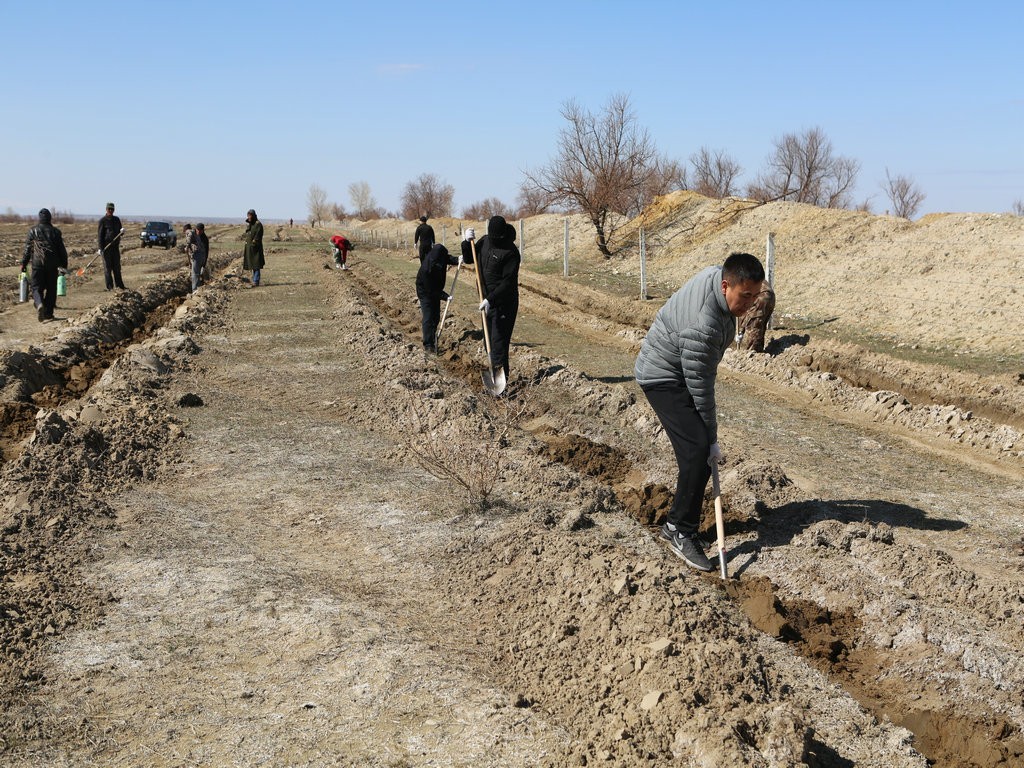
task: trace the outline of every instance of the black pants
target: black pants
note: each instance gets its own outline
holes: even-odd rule
[[[493,308],[488,316],[491,350],[491,365],[494,370],[502,368],[507,379],[509,375],[509,350],[518,310],[518,301],[508,306]]]
[[[416,288],[422,315],[422,333],[423,345],[425,349],[433,350],[435,346],[437,328],[440,320],[441,309],[440,308],[441,302],[440,298],[431,298],[426,291]]]
[[[105,283],[108,290],[115,287],[120,288],[125,288],[122,278],[121,269],[121,263],[119,249],[115,246],[111,246],[103,253]]]
[[[685,534],[690,536],[699,530],[704,493],[712,471],[708,463],[710,443],[706,425],[696,409],[692,396],[683,384],[656,384],[641,388],[663,426],[673,448],[678,466],[678,475],[675,497],[667,520]]]
[[[43,265],[33,265],[31,279],[32,292],[35,306],[42,309],[45,317],[52,318],[56,303],[58,274],[57,268]]]

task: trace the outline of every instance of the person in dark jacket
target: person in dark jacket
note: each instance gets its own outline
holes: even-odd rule
[[[514,242],[516,234],[515,227],[507,223],[502,216],[494,216],[488,221],[487,233],[476,245],[476,259],[482,285],[483,299],[478,307],[487,317],[491,348],[491,366],[493,370],[503,369],[507,381],[509,373],[509,350],[519,305],[518,278],[521,256]],[[472,238],[467,238],[462,242],[463,258],[466,263],[473,263]]]
[[[736,333],[736,318],[744,315],[757,299],[765,276],[763,267],[755,256],[745,253],[732,253],[721,266],[707,267],[673,294],[659,311],[641,346],[634,372],[637,381],[658,417],[673,448],[678,466],[676,494],[660,534],[669,541],[673,551],[689,565],[703,571],[713,570],[698,536],[704,492],[711,474],[712,462],[723,463],[719,444],[715,394],[717,368]]]
[[[261,272],[265,265],[265,261],[263,245],[263,224],[259,221],[255,209],[248,209],[246,216],[247,225],[244,235],[243,260],[243,269],[252,271],[252,287],[260,286]]]
[[[60,230],[52,225],[52,218],[49,209],[43,208],[38,213],[38,224],[29,230],[21,262],[21,272],[25,271],[30,261],[32,265],[31,285],[39,322],[52,319],[56,301],[58,276],[66,271],[68,262],[68,255]]]
[[[125,289],[121,271],[121,255],[119,249],[121,237],[124,231],[121,221],[114,213],[115,205],[109,201],[106,205],[106,214],[99,220],[98,229],[98,253],[103,258],[106,290],[111,290],[115,288]]]
[[[424,215],[419,218],[420,223],[415,230],[414,239],[414,244],[418,249],[418,256],[421,262],[433,246],[435,242],[435,234],[433,228],[427,223],[428,217]]]
[[[416,280],[416,288],[422,315],[422,335],[424,351],[431,353],[436,353],[435,340],[441,312],[440,303],[449,297],[444,290],[448,265],[455,265],[459,262],[456,257],[450,255],[446,247],[440,244],[435,244],[422,259]]]

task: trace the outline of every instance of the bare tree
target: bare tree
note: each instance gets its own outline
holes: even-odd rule
[[[509,207],[500,200],[494,197],[490,197],[468,206],[462,208],[462,217],[466,219],[477,221],[482,221],[488,219],[494,215],[502,215],[508,218],[515,218],[512,213]]]
[[[627,210],[632,215],[638,213],[648,206],[659,196],[670,192],[689,188],[689,184],[685,165],[664,156],[657,156],[651,164],[646,180],[638,190],[636,196]]]
[[[585,213],[597,231],[597,247],[606,257],[611,254],[609,244],[616,228],[616,214],[636,215],[657,186],[652,184],[652,177],[659,177],[659,161],[654,144],[646,130],[638,126],[627,95],[613,95],[600,114],[593,114],[572,100],[565,103],[561,112],[568,124],[560,131],[557,156],[550,164],[532,173],[527,171],[525,185],[543,194],[552,203]]]
[[[515,218],[524,218],[547,213],[552,210],[552,204],[549,195],[525,180],[521,185],[516,199],[517,209],[517,214]]]
[[[696,192],[706,197],[720,199],[736,194],[735,183],[742,170],[738,162],[721,150],[712,150],[705,146],[692,155],[689,160],[691,166],[693,170],[692,189]]]
[[[1024,200],[1018,199],[1014,201],[1011,209],[1015,216],[1024,216]]]
[[[351,204],[354,210],[354,215],[361,220],[368,220],[375,217],[377,210],[377,204],[370,187],[366,181],[360,181],[349,184],[348,189]]]
[[[423,215],[434,216],[451,216],[454,194],[454,188],[433,174],[424,173],[414,180],[407,183],[402,192],[400,201],[402,217],[408,220],[416,219]]]
[[[886,167],[886,181],[880,185],[889,199],[894,214],[902,218],[911,219],[916,215],[926,195],[915,183],[912,178],[902,175],[892,176]]]
[[[336,203],[331,203],[329,206],[330,215],[332,220],[336,221],[340,221],[347,218],[347,213],[343,205]]]
[[[326,218],[329,213],[327,199],[327,192],[317,184],[313,182],[310,186],[307,193],[307,208],[311,224],[315,227]]]
[[[761,201],[784,200],[807,203],[828,208],[849,208],[851,203],[851,195],[859,169],[859,161],[834,155],[831,142],[820,128],[815,127],[806,131],[801,135],[787,134],[776,140],[774,152],[768,158],[768,166],[748,188],[748,196]]]

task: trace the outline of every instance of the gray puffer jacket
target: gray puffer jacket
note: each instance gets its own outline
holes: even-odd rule
[[[735,335],[736,322],[729,310],[722,292],[722,266],[714,266],[704,269],[673,294],[659,311],[643,342],[634,369],[636,381],[642,386],[663,383],[678,383],[686,386],[707,428],[710,442],[717,442],[717,424],[715,394],[717,368]]]

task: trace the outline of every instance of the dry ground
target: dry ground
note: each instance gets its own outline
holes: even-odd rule
[[[59,305],[67,322],[39,325],[27,307],[12,305],[0,316],[7,459],[3,471],[0,627],[3,642],[0,752],[8,765],[620,765],[925,766],[1016,766],[1024,761],[1021,660],[1024,564],[1020,348],[1004,338],[1003,312],[1019,312],[1021,297],[1003,293],[975,323],[939,322],[957,306],[916,285],[918,326],[898,356],[890,354],[901,313],[877,264],[906,273],[938,236],[973,256],[943,279],[989,285],[989,252],[1016,248],[1022,225],[994,217],[908,225],[927,231],[917,251],[900,221],[781,205],[737,214],[685,196],[647,214],[657,233],[650,292],[664,296],[684,273],[737,246],[761,253],[767,219],[777,234],[780,319],[766,355],[727,354],[719,384],[731,580],[688,572],[654,536],[674,474],[667,442],[629,374],[638,342],[659,302],[634,299],[635,262],[626,250],[607,262],[582,248],[571,279],[560,278],[562,220],[529,220],[510,397],[494,401],[479,391],[480,345],[465,280],[437,359],[422,356],[409,254],[384,242],[383,224],[346,227],[361,243],[348,274],[327,270],[326,232],[270,230],[267,285],[250,290],[232,260],[240,228],[217,233],[218,278],[189,299],[184,271],[152,252],[126,255],[128,292],[111,297],[83,282]],[[834,285],[809,244],[817,237],[825,254],[846,250],[862,264]],[[488,484],[495,477],[488,505],[475,504],[458,480]],[[416,457],[439,457],[452,472],[426,472]],[[4,248],[24,233],[2,231]],[[846,309],[846,291],[862,298]]]

